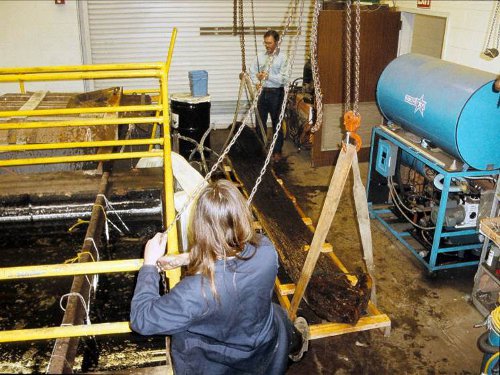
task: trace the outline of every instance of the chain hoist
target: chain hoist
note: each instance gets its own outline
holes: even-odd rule
[[[257,33],[256,32],[255,13],[254,8],[254,2],[255,1],[251,0],[251,8],[252,16],[253,32],[254,38],[255,52],[257,64],[257,70],[261,69],[260,68],[260,66],[258,54]]]
[[[488,38],[487,39],[484,52],[483,52],[486,56],[491,58],[495,58],[499,56],[500,32],[500,18],[499,20],[500,12],[500,1],[497,1],[495,7],[493,11],[491,20],[490,21]],[[496,33],[496,42],[493,38]]]
[[[244,9],[243,0],[239,0],[238,10],[239,18],[239,26],[240,46],[241,52],[242,68],[242,72],[246,72],[246,63],[245,42],[245,38],[244,17]]]
[[[291,80],[289,78],[288,81],[284,88],[283,100],[277,125],[262,169],[250,194],[247,202],[249,206],[261,182],[271,158],[272,153],[280,131],[285,113],[288,96],[291,84]],[[298,45],[298,41],[302,33],[302,28],[304,9],[304,0],[300,0],[297,32],[294,38],[293,52],[288,65],[288,75],[292,73]],[[291,20],[296,13],[296,10],[298,6],[298,0],[296,0],[294,4],[294,8],[290,15],[276,48],[279,52],[283,40],[290,27]],[[274,53],[268,61],[267,69],[268,71],[276,55]],[[257,98],[262,91],[262,86],[258,92]]]
[[[233,0],[233,30],[232,32],[234,37],[237,33],[237,29],[238,27],[237,20],[237,11],[238,5],[237,1],[239,0]]]
[[[358,152],[361,147],[362,143],[361,137],[357,133],[358,128],[360,127],[361,119],[359,112],[359,77],[360,55],[360,25],[361,21],[360,10],[360,0],[355,0],[355,18],[354,63],[354,77],[351,73],[352,55],[351,51],[352,47],[352,41],[351,36],[352,32],[351,17],[352,8],[351,0],[346,0],[346,6],[345,51],[345,79],[344,86],[345,92],[345,102],[344,125],[347,131],[346,136],[345,143],[349,143],[350,138],[354,139]],[[351,102],[351,84],[352,80],[354,81],[353,98]]]
[[[314,133],[319,130],[322,124],[323,118],[323,97],[321,88],[318,61],[317,42],[318,44],[318,32],[319,14],[323,4],[321,0],[315,0],[313,19],[311,34],[311,66],[312,70],[315,101],[316,116],[315,123],[311,129],[311,132]]]

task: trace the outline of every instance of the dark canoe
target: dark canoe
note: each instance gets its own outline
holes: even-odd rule
[[[296,208],[274,176],[269,167],[254,197],[252,204],[266,233],[274,244],[280,256],[281,265],[294,283],[298,282],[307,254],[303,247],[311,244],[313,234],[302,219]],[[321,254],[307,288],[304,298],[309,307],[319,317],[331,322],[356,323],[365,312],[369,299],[370,292],[367,287],[368,281],[365,273],[357,274],[359,282],[353,287],[345,275],[332,261],[327,255]],[[242,133],[232,148],[229,155],[235,173],[247,192],[251,191],[264,163],[266,156],[262,146],[253,130],[246,128]]]

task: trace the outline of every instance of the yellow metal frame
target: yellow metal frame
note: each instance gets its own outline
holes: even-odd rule
[[[174,183],[171,162],[171,152],[168,89],[168,77],[177,31],[174,27],[172,32],[166,62],[86,65],[74,66],[53,66],[18,68],[0,68],[0,82],[19,82],[21,94],[26,92],[25,82],[91,79],[124,78],[158,78],[159,87],[135,90],[127,90],[123,92],[144,93],[152,93],[157,96],[157,104],[129,106],[48,109],[38,110],[0,111],[0,118],[11,118],[22,117],[33,118],[33,121],[0,123],[0,130],[63,127],[97,126],[146,123],[153,124],[152,139],[119,140],[11,145],[0,145],[0,152],[20,152],[28,150],[69,149],[96,147],[96,148],[135,145],[149,145],[150,150],[155,145],[162,146],[162,153],[145,151],[141,152],[99,153],[88,155],[81,155],[23,158],[0,160],[0,167],[20,166],[25,165],[112,160],[163,156],[164,176],[164,195],[166,223],[167,229],[175,219],[174,196]],[[0,269],[0,280],[45,277],[137,271],[142,265],[143,259],[107,261],[80,263],[6,268]],[[27,341],[79,336],[124,333],[130,332],[128,321],[90,325],[54,327],[24,330],[0,331],[0,342]],[[38,121],[47,116],[58,116],[86,114],[102,114],[148,111],[155,112],[155,117],[96,118]],[[178,253],[178,240],[175,222],[168,234],[167,253],[172,254]],[[172,287],[180,280],[180,269],[166,272]],[[157,125],[163,125],[163,138],[155,138]]]
[[[106,273],[131,272],[139,270],[143,264],[143,259],[129,259],[127,260],[104,261],[61,264],[31,266],[24,266],[4,268],[0,269],[0,280],[11,280],[50,277],[72,276],[83,275],[90,275]]]
[[[62,326],[31,329],[0,331],[0,343],[16,342],[25,341],[46,340],[67,337],[80,337],[85,336],[108,335],[132,332],[129,326],[129,322],[113,322],[111,323],[105,323],[86,325]]]

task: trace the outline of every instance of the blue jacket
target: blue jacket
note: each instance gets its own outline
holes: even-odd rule
[[[249,260],[232,259],[216,262],[215,271],[215,282],[220,301],[216,301],[211,292],[208,280],[198,275],[184,277],[167,295],[159,296],[159,275],[155,266],[143,266],[139,273],[131,308],[130,323],[133,330],[144,335],[163,334],[172,336],[172,346],[171,350],[176,374],[283,374],[286,368],[288,349],[287,323],[281,308],[271,302],[273,287],[278,268],[277,252],[268,238],[262,237],[258,247],[247,245],[241,254],[244,258],[256,252]]]

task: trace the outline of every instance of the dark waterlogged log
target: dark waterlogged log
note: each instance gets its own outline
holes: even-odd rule
[[[313,234],[303,221],[292,201],[288,198],[268,167],[252,203],[263,227],[275,246],[280,256],[281,264],[294,283],[298,282],[307,254],[304,247],[311,244]],[[365,311],[368,303],[370,294],[367,285],[367,278],[365,274],[358,275],[359,282],[353,287],[344,273],[335,266],[329,257],[321,253],[305,294],[305,299],[310,307],[318,316],[331,322],[355,323]],[[236,174],[247,191],[251,191],[263,165],[266,155],[254,132],[246,127],[232,148],[230,154],[230,159]]]

